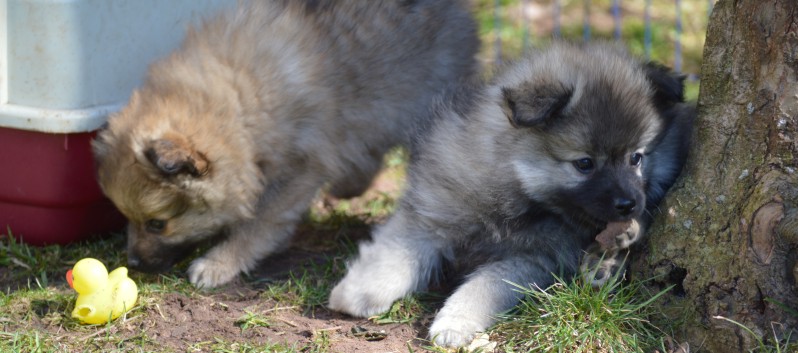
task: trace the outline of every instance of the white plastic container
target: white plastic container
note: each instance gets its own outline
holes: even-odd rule
[[[93,233],[100,233],[119,228],[124,221],[100,191],[96,183],[90,144],[96,130],[103,126],[108,114],[122,108],[134,88],[140,84],[151,61],[166,55],[179,45],[189,25],[222,9],[236,5],[236,0],[0,0],[0,172],[0,236],[10,229],[12,234],[31,244],[65,243],[85,238]]]
[[[182,39],[188,25],[223,7],[235,4],[235,0],[0,0],[0,126],[36,131],[69,133],[93,131],[102,125],[108,112],[116,110],[127,100],[132,89],[139,85],[148,65],[155,59],[164,56],[176,47]]]

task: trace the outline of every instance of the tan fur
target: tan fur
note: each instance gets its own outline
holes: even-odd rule
[[[170,248],[187,245],[223,232],[228,238],[192,264],[189,272],[192,283],[202,287],[215,287],[252,268],[257,260],[279,249],[287,240],[299,218],[318,189],[328,181],[338,196],[355,196],[364,190],[379,167],[383,153],[393,146],[409,143],[433,98],[448,83],[474,75],[477,42],[474,25],[461,0],[376,1],[346,0],[322,0],[309,2],[272,0],[241,3],[238,8],[209,21],[188,34],[182,48],[152,66],[143,86],[134,93],[128,105],[110,119],[108,129],[100,134],[95,145],[101,187],[129,219],[129,259],[155,270],[170,266],[175,260]],[[166,220],[163,231],[151,232],[152,220]]]

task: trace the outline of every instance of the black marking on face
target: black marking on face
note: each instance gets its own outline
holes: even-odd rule
[[[631,160],[636,160],[639,153],[634,153],[610,161],[592,171],[581,184],[572,188],[561,188],[553,194],[554,203],[562,210],[577,210],[579,211],[564,216],[595,225],[611,222],[627,220],[642,214],[645,204],[644,182],[640,174],[641,164],[633,165]]]
[[[185,141],[181,139],[171,138],[163,138],[150,142],[148,147],[144,150],[144,154],[148,161],[154,166],[165,176],[172,176],[181,174],[185,174],[194,177],[199,177],[207,173],[208,169],[208,163],[204,156],[190,148]]]

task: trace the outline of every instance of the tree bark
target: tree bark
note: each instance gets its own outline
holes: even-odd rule
[[[716,5],[710,20],[705,47],[694,145],[683,176],[661,206],[662,213],[652,227],[647,248],[636,257],[632,270],[635,277],[652,278],[661,285],[676,284],[662,305],[670,317],[684,320],[682,338],[701,351],[724,353],[745,351],[757,346],[757,338],[729,321],[715,318],[722,315],[751,329],[767,344],[783,338],[797,327],[798,293],[795,286],[798,275],[798,172],[798,12],[798,0],[720,0]],[[798,332],[792,332],[792,340],[798,339]]]

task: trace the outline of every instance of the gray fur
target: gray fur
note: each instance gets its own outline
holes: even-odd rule
[[[409,167],[409,185],[396,214],[374,233],[372,241],[361,244],[358,257],[350,264],[347,275],[331,292],[330,307],[363,318],[388,310],[393,301],[409,293],[425,289],[430,279],[438,276],[443,263],[449,263],[466,276],[437,315],[430,329],[430,337],[441,346],[464,346],[476,333],[490,327],[498,314],[511,308],[520,299],[510,282],[544,288],[553,283],[555,273],[567,279],[577,273],[581,257],[606,223],[644,218],[647,177],[643,171],[656,170],[632,165],[629,158],[634,152],[644,153],[643,166],[662,158],[684,162],[670,143],[662,144],[662,157],[653,151],[664,131],[672,126],[663,111],[678,106],[678,100],[663,98],[657,83],[653,82],[640,62],[616,47],[600,44],[581,46],[558,43],[504,69],[493,81],[486,85],[457,92],[438,105],[436,122],[428,135],[421,138],[421,147]],[[573,162],[589,156],[597,166],[589,176],[578,171]],[[674,177],[659,183],[670,186]],[[661,97],[664,105],[655,104]]]
[[[475,25],[464,0],[369,1],[357,0],[320,0],[306,1],[262,0],[241,2],[238,8],[219,15],[189,33],[181,49],[153,65],[143,86],[134,93],[128,106],[109,120],[109,128],[100,134],[94,146],[99,165],[99,180],[104,191],[130,221],[128,236],[128,262],[131,267],[151,272],[166,269],[192,250],[197,242],[222,236],[223,240],[190,264],[189,280],[199,287],[216,287],[253,268],[258,260],[284,247],[301,216],[318,190],[327,182],[333,195],[346,197],[358,195],[368,187],[389,147],[410,144],[416,128],[422,126],[433,97],[449,83],[475,75],[478,44]]]

